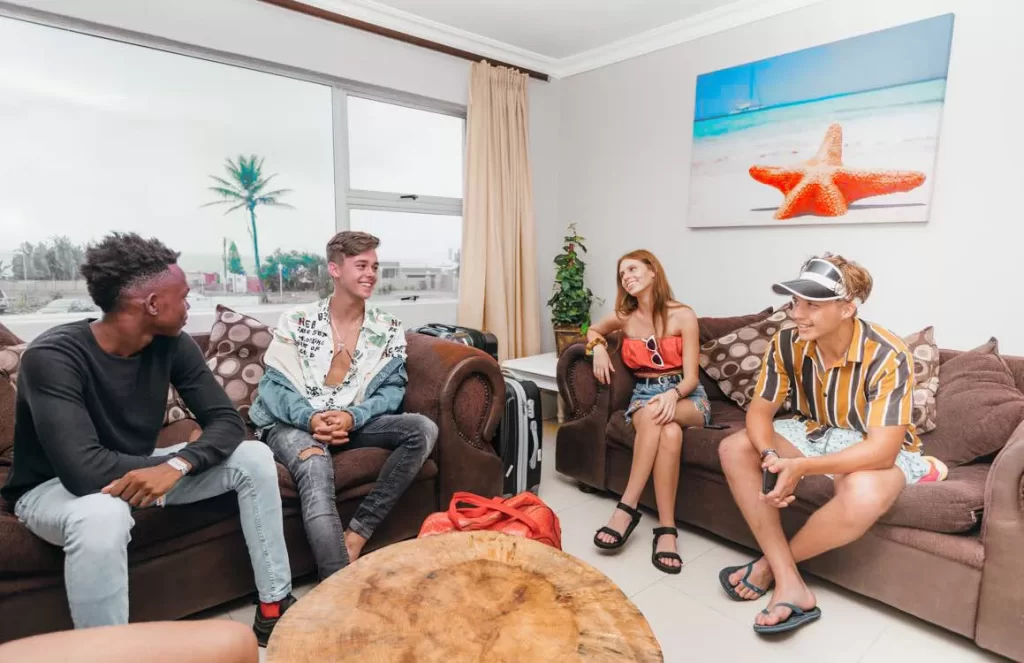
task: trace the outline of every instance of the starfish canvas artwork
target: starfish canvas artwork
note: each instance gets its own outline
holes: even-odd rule
[[[926,222],[929,218],[954,21],[953,13],[700,75],[696,87],[687,225],[692,228],[807,224]]]

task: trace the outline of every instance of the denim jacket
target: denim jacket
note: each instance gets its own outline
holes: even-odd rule
[[[279,422],[309,432],[312,417],[321,411],[313,408],[307,399],[297,392],[289,380],[280,371],[268,367],[258,387],[258,397],[249,410],[249,416],[255,427],[261,431]],[[365,397],[360,404],[342,408],[343,412],[348,412],[353,418],[353,430],[357,430],[379,415],[395,413],[401,409],[408,379],[404,358],[395,356],[375,375],[366,388]]]

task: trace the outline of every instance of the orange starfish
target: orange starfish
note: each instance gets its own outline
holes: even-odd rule
[[[842,127],[838,124],[831,124],[826,132],[825,137],[816,155],[797,167],[752,166],[748,171],[753,179],[779,189],[786,197],[773,216],[777,221],[808,213],[821,216],[841,216],[846,214],[850,203],[866,197],[909,191],[921,185],[927,176],[917,171],[856,170],[844,167],[842,163]]]

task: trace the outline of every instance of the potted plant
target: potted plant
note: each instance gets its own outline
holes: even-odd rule
[[[564,237],[563,252],[553,260],[557,268],[555,277],[554,294],[546,304],[551,308],[557,351],[559,355],[568,347],[586,334],[591,322],[590,310],[594,297],[593,293],[584,283],[584,274],[585,264],[578,253],[588,251],[582,242],[585,239],[578,234],[575,223],[568,225],[568,234]]]

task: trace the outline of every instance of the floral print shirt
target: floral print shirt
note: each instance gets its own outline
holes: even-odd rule
[[[330,310],[330,297],[308,305],[297,307],[283,316],[275,333],[279,341],[296,346],[300,362],[305,396],[315,410],[339,410],[362,403],[367,387],[377,373],[395,357],[405,361],[407,356],[406,337],[401,321],[391,314],[367,304],[363,322],[352,356],[351,364],[344,380],[339,385],[326,385],[326,379],[335,355]]]

